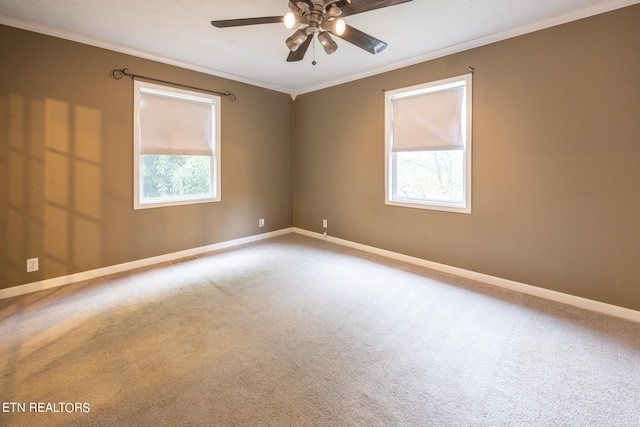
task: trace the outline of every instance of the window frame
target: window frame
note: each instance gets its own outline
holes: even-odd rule
[[[471,214],[472,174],[472,73],[397,89],[385,92],[385,205],[403,207],[460,213]],[[465,87],[465,97],[462,108],[466,115],[462,130],[464,143],[463,178],[463,203],[453,203],[445,201],[427,200],[421,201],[404,199],[394,196],[394,187],[397,174],[397,165],[396,154],[392,151],[393,145],[393,138],[392,105],[394,97],[418,96],[445,90],[459,86]]]
[[[172,86],[158,84],[140,80],[134,80],[134,139],[133,148],[134,160],[133,164],[134,182],[134,210],[195,204],[217,202],[221,200],[221,158],[220,154],[221,136],[221,97],[212,94],[177,88]],[[142,200],[144,183],[143,170],[143,154],[141,154],[141,114],[140,110],[141,94],[145,89],[154,94],[165,94],[169,97],[176,97],[183,101],[206,102],[212,104],[213,113],[212,122],[212,152],[210,164],[211,193],[206,195],[193,195],[158,198],[153,201],[146,201]]]

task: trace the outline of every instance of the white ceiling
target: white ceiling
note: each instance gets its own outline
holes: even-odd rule
[[[302,62],[285,62],[288,52],[284,40],[292,33],[279,23],[221,29],[211,27],[210,20],[282,15],[288,9],[286,0],[0,0],[0,23],[143,57],[296,95],[416,63],[529,32],[634,4],[639,0],[420,0],[347,17],[348,24],[388,43],[387,49],[375,56],[336,37],[339,48],[333,55],[326,55],[318,44],[315,50],[316,66],[311,64],[314,52],[311,46]]]

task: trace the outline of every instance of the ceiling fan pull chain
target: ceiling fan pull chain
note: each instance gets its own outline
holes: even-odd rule
[[[314,70],[316,69],[315,67],[317,63],[316,58],[315,40],[315,35],[312,35],[313,39],[313,44],[312,48],[313,52],[313,57],[312,64],[314,68]]]

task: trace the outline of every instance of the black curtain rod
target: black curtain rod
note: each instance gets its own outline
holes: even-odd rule
[[[232,101],[236,101],[236,95],[228,91],[224,92],[220,92],[176,83],[153,78],[129,73],[127,67],[122,69],[113,69],[110,74],[113,79],[118,80],[122,79],[123,76],[127,76],[133,80],[138,79],[154,82],[176,86],[183,88],[196,90],[210,93],[222,96],[227,96]]]

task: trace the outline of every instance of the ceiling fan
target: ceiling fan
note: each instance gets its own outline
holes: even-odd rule
[[[292,62],[302,60],[315,35],[327,54],[335,52],[338,47],[335,41],[331,38],[330,33],[373,54],[377,54],[387,47],[386,43],[357,29],[346,24],[343,17],[408,2],[413,0],[305,0],[295,1],[288,1],[290,10],[283,16],[231,19],[210,21],[214,27],[223,28],[262,24],[273,23],[283,23],[287,29],[296,30],[293,35],[286,39],[286,45],[290,51],[286,61]]]

